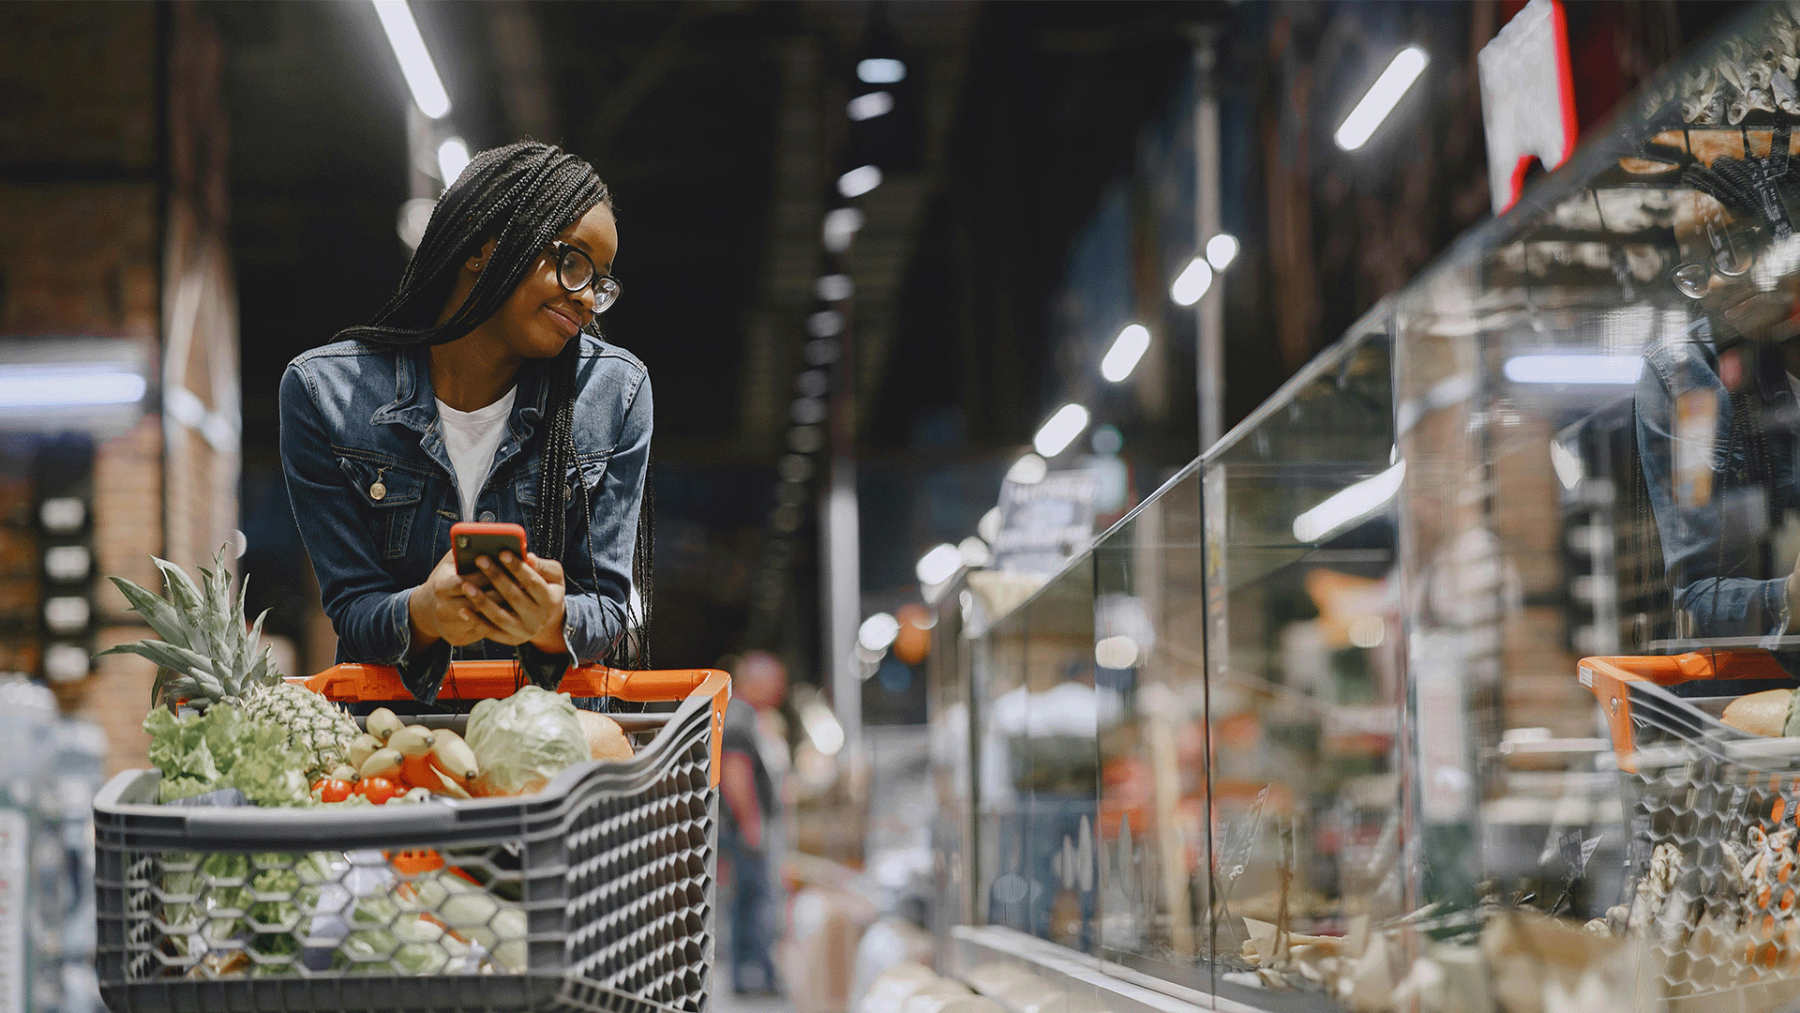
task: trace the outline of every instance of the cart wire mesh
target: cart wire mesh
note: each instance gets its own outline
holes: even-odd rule
[[[103,998],[114,1013],[210,1011],[525,1010],[700,1013],[707,1008],[713,956],[718,802],[712,779],[716,700],[696,692],[657,730],[638,731],[640,750],[629,762],[579,764],[534,795],[330,811],[156,806],[157,771],[120,773],[95,798],[99,967]]]

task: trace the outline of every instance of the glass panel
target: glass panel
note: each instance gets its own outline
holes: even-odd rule
[[[938,939],[949,939],[952,926],[971,923],[975,912],[969,863],[973,813],[972,742],[969,708],[973,654],[978,642],[969,638],[964,616],[972,610],[971,592],[964,588],[941,598],[934,606],[931,650],[927,664],[927,694],[930,755],[934,802],[933,821],[930,830],[934,887],[924,925]]]
[[[1205,681],[1200,524],[1200,475],[1197,467],[1177,478],[1096,546],[1095,659],[1101,772],[1099,868],[1102,953],[1109,959],[1197,988],[1211,985],[1202,958],[1211,930],[1208,909],[1210,850],[1205,803]]]
[[[1773,685],[1764,731],[1783,731],[1797,647],[1788,587],[1800,550],[1797,386],[1800,174],[1789,169],[1799,56],[1791,8],[1771,4],[1738,25],[1741,32],[1650,88],[1625,126],[1589,145],[1574,165],[1459,259],[1396,300],[1398,440],[1405,471],[1399,516],[1411,675],[1412,899],[1431,959],[1447,964],[1518,945],[1579,954],[1577,969],[1613,997],[1611,1008],[1780,1008],[1800,992],[1800,925],[1786,892],[1800,751],[1719,722],[1728,702]],[[1521,983],[1546,962],[1517,958],[1507,965]],[[1616,958],[1645,976],[1605,969]]]
[[[1293,989],[1306,981],[1301,966],[1278,953],[1297,937],[1353,935],[1371,921],[1404,914],[1398,721],[1403,697],[1401,602],[1395,582],[1395,501],[1406,467],[1394,456],[1391,348],[1385,334],[1372,328],[1312,365],[1244,428],[1205,458],[1203,506],[1207,576],[1207,721],[1212,829],[1211,937],[1206,941],[1220,995],[1242,998],[1275,982]],[[1275,993],[1255,997],[1260,1005],[1312,1002],[1316,997]]]
[[[982,897],[988,922],[1014,928],[1076,949],[1091,950],[1094,944],[1095,889],[1093,828],[1098,800],[1098,757],[1095,732],[1096,699],[1093,654],[1093,563],[1085,556],[1049,582],[1037,595],[999,622],[988,637],[993,651],[992,677],[985,688],[978,762]]]

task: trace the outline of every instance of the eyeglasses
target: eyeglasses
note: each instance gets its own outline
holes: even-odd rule
[[[550,245],[555,254],[558,282],[568,293],[577,294],[591,286],[595,293],[594,316],[603,313],[616,302],[621,292],[621,285],[618,279],[608,274],[601,274],[589,256],[578,247],[559,241],[552,241]]]

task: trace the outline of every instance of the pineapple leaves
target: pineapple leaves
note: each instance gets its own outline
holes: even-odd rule
[[[201,579],[197,584],[180,566],[157,557],[151,557],[164,579],[167,597],[160,597],[134,582],[116,577],[111,578],[132,606],[161,639],[117,646],[96,656],[128,654],[144,657],[160,666],[151,689],[153,707],[174,700],[187,700],[202,708],[218,700],[238,697],[255,686],[281,683],[270,652],[259,643],[267,611],[250,624],[245,617],[246,589],[241,585],[234,594],[232,573],[225,566],[227,548],[221,546],[211,569],[199,567]]]
[[[166,642],[183,647],[191,647],[186,622],[175,607],[143,587],[127,579],[114,576],[109,578],[128,600],[132,609],[142,615],[149,626]]]
[[[157,557],[152,557],[153,562],[163,575],[168,591],[169,602],[184,616],[191,618],[197,615],[203,608],[203,600],[200,590],[183,570],[175,564]]]

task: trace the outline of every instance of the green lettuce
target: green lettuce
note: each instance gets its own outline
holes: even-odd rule
[[[143,726],[151,738],[148,758],[163,774],[158,801],[168,802],[226,788],[238,788],[251,803],[261,806],[307,806],[313,803],[303,773],[311,761],[305,749],[289,742],[288,731],[270,722],[250,720],[231,704],[220,702],[200,714],[177,715],[165,708],[154,708],[146,718]]]

